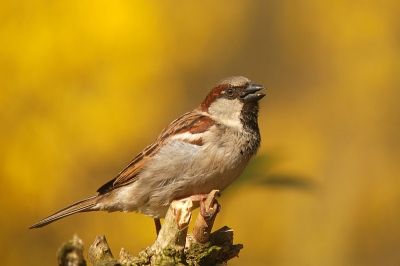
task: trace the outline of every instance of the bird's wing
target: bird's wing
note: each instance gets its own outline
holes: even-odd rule
[[[172,138],[191,143],[194,145],[202,145],[201,133],[205,132],[209,128],[215,124],[214,120],[202,113],[193,111],[185,114],[175,120],[165,128],[163,130],[159,136],[153,143],[148,146],[131,161],[128,166],[121,171],[116,177],[102,186],[96,191],[100,194],[104,194],[114,189],[128,184],[134,182],[138,179],[138,174],[142,171],[145,166],[166,142]]]

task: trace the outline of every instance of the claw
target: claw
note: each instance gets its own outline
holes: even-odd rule
[[[207,211],[205,206],[204,201],[200,202],[200,213],[204,218],[205,220],[209,220],[213,218],[220,210],[220,206],[216,200],[215,201],[213,207],[211,208]]]

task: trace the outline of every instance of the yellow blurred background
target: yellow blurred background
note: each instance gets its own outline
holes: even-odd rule
[[[0,225],[2,265],[55,265],[56,249],[76,233],[84,240],[86,251],[97,234],[105,234],[116,257],[121,247],[135,254],[153,242],[155,235],[152,219],[139,214],[107,213],[78,214],[37,230],[28,230],[29,226],[62,207],[94,194],[100,186],[111,179],[173,119],[197,106],[217,81],[232,75],[243,75],[267,87],[267,96],[262,100],[259,121],[263,142],[259,154],[239,181],[224,192],[220,201],[222,208],[214,228],[227,225],[235,229],[235,243],[245,244],[239,258],[231,261],[228,265],[400,265],[400,25],[400,1],[379,1],[207,1],[197,2],[175,1],[5,1],[0,4],[0,136],[1,214]]]

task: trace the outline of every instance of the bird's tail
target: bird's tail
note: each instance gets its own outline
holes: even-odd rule
[[[92,197],[82,200],[64,208],[45,218],[30,227],[29,229],[38,228],[45,226],[51,223],[60,219],[79,212],[85,212],[94,210],[96,210],[92,208],[96,205],[96,202],[98,197],[97,195]]]

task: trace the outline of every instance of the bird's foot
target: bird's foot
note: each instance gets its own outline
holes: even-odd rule
[[[214,198],[214,203],[212,207],[207,207],[204,201],[200,202],[200,213],[206,221],[209,220],[210,220],[220,211],[221,207],[219,203]]]
[[[198,201],[200,205],[200,213],[204,218],[205,220],[209,220],[213,218],[220,210],[220,206],[216,200],[221,194],[218,190],[214,190],[209,193],[210,194],[205,194],[193,195],[190,197],[192,201]]]
[[[189,200],[189,199],[194,202],[201,202],[199,203],[206,201],[206,200],[209,196],[216,199],[220,197],[221,195],[221,194],[218,190],[214,190],[207,194],[198,194],[183,198],[179,199],[180,200],[182,201]]]
[[[155,225],[156,229],[156,232],[157,236],[158,236],[161,229],[161,224],[160,219],[156,218],[154,218]]]

